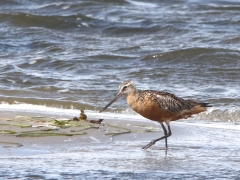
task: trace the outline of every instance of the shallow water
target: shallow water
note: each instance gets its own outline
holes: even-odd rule
[[[151,140],[144,138],[145,133],[135,133],[119,136],[105,142],[93,142],[89,144],[79,143],[75,143],[78,141],[66,141],[61,144],[56,144],[41,146],[34,144],[26,147],[16,148],[9,148],[4,150],[6,153],[0,157],[1,161],[0,177],[4,178],[29,179],[33,178],[44,179],[103,179],[155,179],[157,178],[166,179],[237,179],[240,177],[239,164],[240,160],[239,147],[239,130],[233,130],[203,127],[199,127],[191,124],[173,123],[172,127],[174,134],[169,140],[169,149],[165,152],[164,142],[159,142],[145,152],[140,148]],[[155,137],[163,132],[155,132],[151,135]]]
[[[173,122],[173,137],[169,139],[170,147],[166,155],[162,142],[145,152],[141,150],[141,146],[150,141],[140,134],[135,136],[125,135],[117,141],[88,144],[76,144],[66,147],[64,142],[60,149],[53,147],[41,147],[40,150],[34,146],[15,148],[1,148],[1,162],[0,177],[6,179],[35,179],[84,179],[136,179],[235,179],[239,178],[238,164],[239,160],[239,139],[238,135],[240,118],[240,50],[239,46],[240,18],[240,3],[236,1],[213,0],[205,1],[192,0],[172,1],[141,1],[131,0],[53,1],[12,0],[0,2],[0,110],[12,112],[37,112],[52,115],[60,115],[70,117],[79,116],[79,109],[84,109],[90,118],[109,118],[115,121],[121,119],[146,121],[130,109],[123,98],[114,103],[105,113],[99,114],[98,111],[108,103],[118,91],[119,84],[126,80],[132,80],[139,89],[151,89],[171,92],[181,97],[210,103],[214,106],[207,111],[180,124]],[[129,137],[134,142],[125,142]],[[24,155],[23,150],[31,154]]]

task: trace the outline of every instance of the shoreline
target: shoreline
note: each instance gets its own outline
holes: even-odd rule
[[[71,119],[75,118],[70,116],[56,115],[52,116],[48,114],[33,112],[34,113],[24,112],[1,111],[0,126],[0,153],[7,155],[10,150],[12,155],[25,155],[32,154],[31,150],[36,153],[48,153],[48,149],[55,150],[69,146],[73,146],[76,144],[80,144],[84,146],[90,145],[94,143],[97,144],[107,144],[112,142],[116,139],[118,141],[128,141],[128,137],[127,134],[143,133],[146,139],[151,139],[152,133],[160,131],[159,137],[161,134],[162,129],[153,122],[149,121],[144,122],[129,120],[120,120],[104,119],[102,123],[92,123],[88,122],[91,120],[98,122],[98,119],[91,118],[89,121],[80,121],[76,122]],[[60,127],[58,125],[54,126],[55,121],[67,123]],[[139,141],[141,139],[135,139]]]
[[[175,122],[171,123],[172,136],[168,138],[168,149],[165,148],[165,141],[160,141],[145,151],[141,149],[152,140],[163,136],[163,132],[160,125],[151,121],[135,121],[110,118],[105,118],[101,124],[93,124],[100,127],[84,129],[85,133],[81,135],[65,136],[23,137],[16,137],[16,134],[0,134],[0,142],[6,141],[11,142],[14,144],[0,143],[1,162],[3,167],[2,176],[15,178],[20,177],[24,179],[41,175],[41,179],[49,179],[55,174],[57,179],[61,178],[66,179],[75,177],[79,178],[85,176],[100,178],[103,177],[120,177],[130,177],[147,179],[150,177],[171,178],[176,178],[180,179],[188,177],[191,179],[205,179],[208,177],[233,177],[232,174],[239,174],[238,164],[240,161],[239,147],[240,141],[240,136],[239,129],[225,128],[224,129],[219,125],[211,127],[214,123],[199,122],[195,120]],[[82,126],[61,128],[56,132],[68,133],[72,130],[83,132],[81,128],[87,128]],[[19,115],[18,113],[4,112],[9,113],[7,118],[13,118]],[[16,126],[12,126],[12,130],[24,131],[27,129]],[[36,113],[27,113],[25,114],[21,113],[25,117],[36,116]],[[53,116],[57,118],[70,118],[67,116]],[[44,127],[35,127],[31,129],[46,128]],[[83,123],[89,125],[89,123],[83,122],[78,122],[79,124]],[[9,175],[9,169],[14,170]],[[3,115],[0,121],[3,122]],[[51,117],[47,113],[46,117]],[[224,172],[220,171],[225,168]],[[32,119],[28,121],[32,123]],[[39,173],[39,169],[43,170]],[[240,176],[236,175],[237,179]]]
[[[152,140],[163,136],[163,132],[160,124],[149,120],[143,121],[136,121],[133,119],[122,119],[106,118],[100,123],[90,123],[89,120],[97,121],[98,118],[89,117],[88,121],[82,121],[76,122],[71,120],[75,117],[64,115],[59,115],[55,114],[51,115],[49,113],[37,112],[9,111],[0,111],[1,115],[0,120],[0,153],[6,155],[23,155],[49,153],[63,149],[67,150],[70,146],[70,149],[75,146],[80,146],[85,147],[93,145],[107,145],[122,142],[136,144],[137,148],[140,148],[148,143]],[[176,141],[168,144],[173,147],[176,143],[184,144],[186,140],[193,138],[194,141],[198,141],[198,139],[207,139],[206,135],[202,134],[198,137],[195,135],[195,131],[201,131],[205,129],[210,132],[213,131],[219,132],[223,129],[227,131],[235,131],[239,132],[240,128],[240,125],[231,125],[224,123],[217,123],[201,121],[197,123],[193,120],[182,120],[184,121],[172,122],[171,127],[173,134],[169,139],[169,141]],[[164,149],[164,142],[160,141],[153,146],[153,149],[157,147]],[[64,122],[68,123],[60,127],[54,123],[56,119],[58,123]]]

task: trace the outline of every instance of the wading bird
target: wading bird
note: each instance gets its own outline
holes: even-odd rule
[[[212,107],[205,103],[198,103],[194,101],[190,100],[185,100],[170,93],[158,91],[150,90],[138,90],[131,81],[124,81],[119,87],[119,92],[114,99],[105,106],[100,112],[102,112],[110,106],[114,102],[123,95],[126,95],[127,102],[132,109],[144,117],[151,120],[159,122],[163,128],[164,136],[160,138],[153,140],[148,144],[141,149],[146,150],[160,140],[165,139],[165,144],[166,148],[168,147],[167,138],[172,134],[170,126],[170,121],[175,121],[181,119],[190,117],[194,114],[197,114],[201,112],[206,111],[206,107]],[[163,123],[167,124],[168,130],[165,127]]]

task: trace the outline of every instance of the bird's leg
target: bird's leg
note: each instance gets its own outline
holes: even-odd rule
[[[167,137],[171,136],[172,134],[171,129],[169,123],[168,126],[168,132]]]
[[[150,147],[156,143],[156,142],[161,140],[165,138],[166,147],[167,149],[167,138],[172,135],[169,123],[167,123],[168,129],[168,133],[167,131],[162,122],[161,124],[164,132],[164,136],[160,138],[153,140],[148,144],[141,149],[145,150],[148,149]]]
[[[165,139],[165,143],[166,149],[168,147],[167,142],[167,131],[163,123],[161,123],[162,129],[163,127],[164,134],[166,138]]]

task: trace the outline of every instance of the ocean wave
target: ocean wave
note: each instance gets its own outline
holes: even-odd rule
[[[175,26],[169,25],[163,24],[165,25],[158,24],[148,21],[141,21],[143,22],[133,23],[119,23],[121,22],[112,23],[105,28],[104,28],[103,32],[104,34],[123,35],[134,35],[135,33],[138,35],[144,34],[147,35],[158,33],[164,34],[173,33],[180,33],[184,32],[184,30]]]
[[[149,121],[149,120],[141,116],[129,108],[123,110],[117,110],[110,112],[99,113],[99,108],[82,104],[82,105],[72,103],[71,106],[64,105],[63,101],[57,105],[51,106],[52,100],[44,100],[45,105],[30,104],[24,103],[20,103],[16,101],[11,104],[7,103],[6,101],[2,101],[0,105],[0,110],[16,111],[27,112],[37,112],[53,114],[69,115],[79,114],[79,109],[85,109],[86,113],[93,117],[108,118],[108,119],[112,118],[119,119],[132,120]],[[240,107],[233,107],[226,109],[221,109],[211,108],[207,111],[196,115],[188,119],[181,121],[187,123],[188,121],[193,122],[199,122],[199,120],[204,120],[201,122],[212,122],[235,123],[240,123]]]
[[[193,48],[179,49],[175,50],[166,52],[150,54],[146,56],[141,59],[143,61],[159,60],[163,61],[163,60],[167,63],[171,63],[172,61],[176,61],[177,63],[186,62],[193,62],[197,63],[200,59],[202,63],[203,62],[207,62],[212,63],[210,62],[216,59],[219,61],[214,62],[222,66],[223,60],[226,64],[226,61],[224,61],[224,57],[231,57],[232,61],[235,61],[236,63],[240,62],[238,60],[240,56],[240,55],[239,51],[235,51],[231,49],[206,48],[202,47],[195,47],[197,48]]]
[[[80,14],[76,15],[64,16],[50,15],[44,15],[30,14],[18,12],[14,12],[16,13],[4,14],[0,14],[0,17],[2,17],[2,22],[7,22],[16,27],[42,27],[46,28],[59,30],[79,28],[87,28],[89,27],[88,22],[92,20],[93,19]]]
[[[239,106],[235,106],[237,107],[233,107],[224,109],[215,109],[213,108],[205,112],[199,114],[194,117],[195,120],[199,120],[201,119],[210,121],[219,122],[231,122],[239,123],[240,121],[240,110]]]

